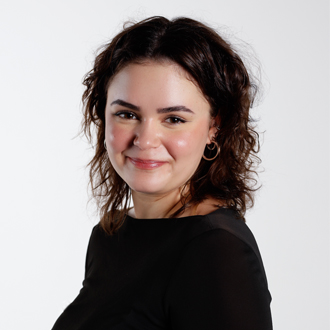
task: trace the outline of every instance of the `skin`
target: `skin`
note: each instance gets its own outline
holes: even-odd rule
[[[139,218],[164,218],[180,207],[180,194],[182,187],[194,173],[200,163],[206,144],[210,144],[216,131],[213,121],[210,116],[210,105],[196,85],[189,79],[186,72],[176,64],[170,63],[147,62],[142,64],[130,64],[117,73],[110,83],[107,93],[106,116],[106,143],[109,158],[115,170],[131,188],[134,207],[130,215]],[[202,213],[212,211],[207,206],[213,204],[208,199],[199,208]],[[190,214],[193,210],[187,210],[182,216]]]

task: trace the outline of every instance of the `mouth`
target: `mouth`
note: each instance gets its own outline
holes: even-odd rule
[[[141,169],[150,170],[158,168],[162,166],[168,162],[163,161],[153,160],[145,160],[137,158],[133,158],[127,157],[130,162],[137,168]]]

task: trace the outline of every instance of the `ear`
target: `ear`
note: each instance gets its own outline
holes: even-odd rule
[[[217,119],[212,119],[211,122],[208,135],[207,144],[211,144],[218,131],[218,126],[216,120]]]

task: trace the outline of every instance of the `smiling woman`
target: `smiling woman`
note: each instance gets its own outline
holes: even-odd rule
[[[106,120],[106,141],[109,159],[116,172],[130,187],[134,204],[133,215],[139,218],[161,218],[166,216],[172,206],[174,200],[180,201],[180,190],[195,172],[202,157],[206,145],[211,143],[216,131],[210,115],[210,105],[195,85],[185,77],[183,70],[173,63],[159,63],[150,61],[142,64],[130,64],[123,69],[114,77],[107,91]],[[145,194],[153,195],[159,199],[152,204],[157,208],[147,208],[150,202],[143,198]],[[145,202],[135,203],[137,198]]]
[[[116,329],[198,329],[265,330],[272,329],[270,306],[271,299],[261,257],[256,243],[244,220],[246,208],[253,205],[254,171],[259,160],[256,155],[259,150],[258,134],[254,130],[249,112],[257,90],[239,56],[217,33],[202,23],[186,18],[179,18],[171,21],[161,17],[153,17],[127,27],[110,42],[96,58],[94,67],[87,75],[84,82],[86,90],[83,96],[85,111],[83,125],[84,133],[92,140],[92,126],[96,131],[95,155],[90,163],[90,176],[92,191],[98,203],[101,217],[100,224],[94,227],[87,252],[85,280],[78,296],[67,308],[54,325],[54,330],[91,329],[95,330]],[[133,208],[127,207],[132,199]]]

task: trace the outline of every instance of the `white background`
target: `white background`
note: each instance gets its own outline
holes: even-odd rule
[[[264,261],[273,298],[272,307],[274,329],[289,330],[329,329],[329,44],[329,1],[265,0],[202,0],[135,1],[68,0],[46,1],[2,0],[0,12],[0,69],[1,117],[0,121],[1,165],[0,281],[1,285],[0,328],[5,330],[20,329],[42,330],[50,329],[62,310],[78,293],[83,279],[86,248],[91,230],[98,220],[93,210],[93,204],[87,207],[87,172],[84,167],[92,153],[83,139],[77,137],[81,116],[82,77],[90,68],[96,49],[121,29],[123,22],[131,18],[140,19],[155,15],[163,15],[171,18],[182,15],[202,20],[247,42],[252,46],[261,62],[265,84],[264,100],[255,113],[260,117],[260,129],[265,131],[261,153],[264,171],[260,176],[263,186],[258,194],[255,209],[247,214],[248,224],[256,236]]]

